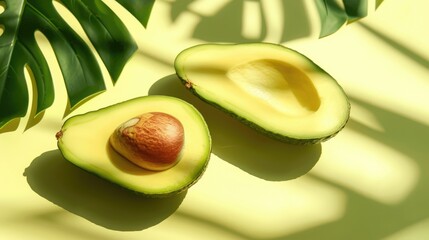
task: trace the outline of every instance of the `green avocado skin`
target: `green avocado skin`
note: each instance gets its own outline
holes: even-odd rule
[[[206,47],[211,45],[216,47],[221,46],[230,47],[242,45],[246,45],[260,47],[271,47],[282,48],[288,51],[294,52],[304,58],[319,71],[329,76],[333,79],[328,73],[310,59],[298,52],[294,50],[278,44],[270,43],[249,43],[227,44],[219,44],[216,43],[212,44],[203,44],[194,46],[184,50],[177,56],[174,65],[178,77],[183,85],[194,95],[204,102],[211,105],[258,132],[276,140],[290,144],[297,145],[307,145],[318,144],[334,137],[345,127],[348,121],[351,108],[351,105],[342,87],[335,81],[337,87],[344,93],[344,97],[347,103],[347,110],[348,114],[346,119],[343,121],[342,125],[330,134],[322,137],[306,138],[302,138],[286,136],[262,127],[251,120],[241,116],[232,110],[226,108],[214,101],[209,100],[200,94],[198,92],[186,77],[183,70],[184,66],[178,59],[181,54],[191,54],[189,52],[200,47]]]

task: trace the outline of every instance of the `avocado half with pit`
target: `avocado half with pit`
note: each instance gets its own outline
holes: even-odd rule
[[[128,189],[148,196],[161,197],[172,195],[186,190],[200,178],[208,163],[211,152],[211,138],[206,122],[198,110],[188,103],[175,97],[151,95],[126,101],[95,111],[69,118],[57,134],[57,144],[60,151],[67,160],[81,168]]]
[[[225,111],[246,124],[276,139],[295,144],[313,144],[329,139],[338,133],[345,125],[349,118],[350,106],[347,96],[342,88],[334,78],[308,58],[296,51],[278,44],[262,43],[245,43],[241,44],[202,44],[184,50],[176,56],[175,65],[176,73],[186,87],[193,93],[203,100]]]

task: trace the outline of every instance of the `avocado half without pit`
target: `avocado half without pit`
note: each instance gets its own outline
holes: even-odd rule
[[[133,99],[91,112],[69,118],[57,134],[57,144],[64,157],[72,163],[81,168],[128,189],[148,196],[157,197],[169,196],[184,191],[194,184],[202,175],[209,161],[211,150],[211,138],[206,122],[198,110],[188,103],[180,99],[172,97],[152,95]]]
[[[315,144],[333,137],[345,126],[349,118],[350,106],[347,96],[336,80],[307,57],[291,49],[278,44],[262,43],[244,43],[242,44],[202,44],[184,50],[176,56],[175,65],[176,73],[183,83],[190,91],[203,100],[226,112],[244,123],[269,136],[282,141],[295,144]]]

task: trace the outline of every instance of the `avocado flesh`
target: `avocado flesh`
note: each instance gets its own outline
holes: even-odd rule
[[[326,72],[305,56],[293,50],[277,44],[261,43],[247,43],[243,44],[207,44],[199,45],[186,49],[179,54],[175,61],[176,73],[188,89],[203,100],[229,113],[243,122],[266,134],[277,139],[291,143],[300,144],[306,144],[317,143],[331,138],[345,126],[350,114],[350,106],[347,96],[339,84]]]
[[[72,117],[66,121],[58,135],[58,146],[64,157],[74,164],[103,178],[129,189],[150,196],[159,197],[171,195],[185,190],[197,181],[204,171],[209,160],[211,149],[211,140],[207,125],[199,112],[191,105],[182,100],[166,96],[148,96],[130,100],[95,111]],[[118,126],[125,121],[146,112],[155,112],[153,111],[167,113],[176,117],[182,124],[184,128],[185,140],[180,159],[176,165],[164,171],[154,171],[146,170],[132,163],[117,153],[109,143],[109,137]]]

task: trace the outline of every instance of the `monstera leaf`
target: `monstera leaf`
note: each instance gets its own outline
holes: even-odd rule
[[[25,116],[29,105],[29,95],[24,73],[25,66],[29,71],[32,79],[36,104],[35,114],[39,114],[52,105],[54,98],[54,87],[49,67],[46,60],[35,39],[35,32],[40,31],[49,41],[54,51],[63,76],[64,82],[67,90],[70,107],[72,108],[87,98],[105,90],[105,86],[99,63],[88,45],[66,22],[56,10],[52,0],[0,0],[1,6],[5,9],[0,15],[0,28],[4,31],[0,36],[0,128],[13,119]],[[80,0],[61,0],[61,4],[69,10],[80,23],[109,73],[112,80],[115,83],[127,61],[138,47],[125,26],[114,12],[101,0],[84,1]],[[155,0],[115,0],[132,14],[145,28]]]
[[[368,0],[342,0],[342,5],[336,0],[316,0],[316,5],[320,16],[321,26],[320,37],[324,37],[332,34],[339,30],[344,24],[352,22],[360,19],[368,15],[368,9],[371,7],[377,8],[384,0],[376,0],[375,6],[368,6]]]

